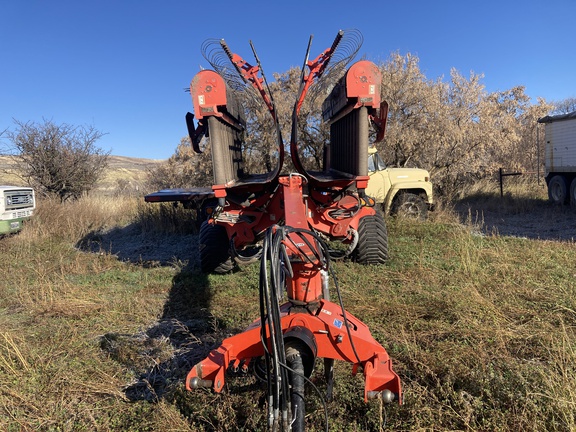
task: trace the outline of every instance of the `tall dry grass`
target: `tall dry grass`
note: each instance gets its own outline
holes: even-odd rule
[[[0,286],[0,423],[0,430],[36,431],[41,430],[132,430],[131,424],[162,424],[154,419],[156,414],[177,417],[177,413],[161,404],[156,408],[129,405],[122,389],[133,378],[127,369],[120,367],[100,349],[100,337],[109,331],[136,332],[154,322],[169,290],[173,271],[165,268],[145,270],[105,253],[88,253],[76,248],[79,241],[91,232],[125,225],[133,222],[137,212],[139,200],[89,196],[75,202],[65,203],[41,199],[36,213],[20,234],[0,239],[0,258],[4,265]],[[135,426],[139,430],[146,430],[149,426]]]

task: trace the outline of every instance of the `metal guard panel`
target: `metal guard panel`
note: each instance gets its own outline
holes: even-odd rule
[[[346,75],[347,98],[355,98],[364,105],[376,108],[380,106],[380,93],[382,76],[378,67],[374,63],[364,60],[356,63],[350,67]]]
[[[245,127],[246,122],[243,108],[241,103],[227,84],[223,77],[216,72],[211,70],[204,70],[197,73],[192,80],[190,86],[190,91],[194,108],[195,117],[199,120],[209,116],[225,117],[226,121],[238,127]]]
[[[190,91],[194,108],[194,112],[198,120],[207,115],[213,115],[218,112],[218,106],[226,106],[227,100],[227,87],[225,81],[219,74],[214,71],[208,70],[203,70],[196,74],[192,80],[190,86]]]
[[[361,106],[367,106],[375,108],[379,107],[381,100],[381,83],[382,77],[380,71],[376,65],[370,61],[362,60],[352,65],[345,74],[334,87],[330,94],[323,103],[322,108],[322,117],[325,122],[331,121],[348,106],[348,110]]]
[[[214,197],[214,193],[211,187],[196,187],[192,188],[187,188],[165,189],[144,196],[145,202],[180,202],[200,200]]]

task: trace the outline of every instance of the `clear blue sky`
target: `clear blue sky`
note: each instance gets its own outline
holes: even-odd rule
[[[170,157],[183,135],[187,134],[184,117],[192,108],[190,97],[184,90],[200,66],[209,67],[200,53],[201,42],[209,38],[224,38],[233,51],[254,63],[248,40],[254,43],[267,76],[301,65],[309,35],[313,34],[312,58],[328,47],[339,29],[356,28],[362,32],[365,41],[359,53],[374,61],[386,60],[391,52],[412,53],[420,57],[420,67],[428,78],[448,77],[452,66],[466,76],[472,71],[484,75],[483,83],[490,92],[525,85],[528,96],[556,100],[576,96],[575,0],[474,1],[450,0],[303,1],[299,0],[270,1],[126,0],[0,0],[0,131],[14,127],[13,118],[24,122],[48,119],[58,124],[90,125],[107,134],[96,144],[115,155],[160,159]]]

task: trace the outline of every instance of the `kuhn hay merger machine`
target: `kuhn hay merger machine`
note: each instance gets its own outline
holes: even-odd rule
[[[317,356],[324,359],[328,399],[332,392],[334,359],[352,363],[354,375],[360,367],[365,377],[364,400],[380,397],[386,402],[401,401],[401,385],[386,351],[372,336],[366,325],[344,310],[338,289],[339,305],[329,301],[330,251],[324,240],[339,240],[348,245],[348,250],[358,262],[381,264],[387,259],[387,233],[382,215],[375,212],[372,199],[363,195],[368,181],[367,162],[370,123],[374,124],[381,137],[385,127],[387,104],[380,101],[380,72],[372,62],[360,61],[346,68],[363,41],[358,31],[339,31],[332,45],[313,60],[309,60],[310,38],[292,116],[290,154],[296,173],[283,175],[284,148],[273,97],[267,90],[259,60],[254,50],[257,66],[253,66],[231,51],[223,40],[209,40],[203,46],[204,55],[215,70],[201,70],[192,80],[190,89],[198,126],[194,125],[193,114],[186,115],[193,146],[198,152],[200,140],[207,136],[211,147],[215,182],[211,189],[167,190],[147,196],[146,202],[217,200],[200,231],[201,263],[203,271],[225,272],[232,269],[235,260],[248,260],[240,251],[261,241],[262,245],[257,256],[260,260],[260,318],[244,332],[227,339],[205,359],[192,368],[186,379],[186,388],[212,387],[215,392],[222,392],[227,370],[256,372],[268,385],[268,429],[276,431],[304,431],[304,385],[311,375]],[[246,128],[243,99],[247,93],[255,94],[264,101],[272,117],[273,135],[277,141],[276,166],[265,174],[246,174],[243,170],[243,135]],[[325,148],[325,165],[322,171],[309,171],[304,166],[298,146],[298,114],[306,96],[323,80],[333,87],[323,104],[323,120],[330,123],[330,142]],[[288,302],[279,305],[286,291]]]

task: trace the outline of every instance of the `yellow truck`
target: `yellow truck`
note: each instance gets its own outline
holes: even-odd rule
[[[432,185],[429,172],[423,169],[413,168],[387,168],[375,147],[370,147],[368,161],[368,174],[371,178],[365,191],[367,195],[373,197],[384,213],[411,217],[423,220],[427,218],[428,211],[433,209],[433,196]]]

